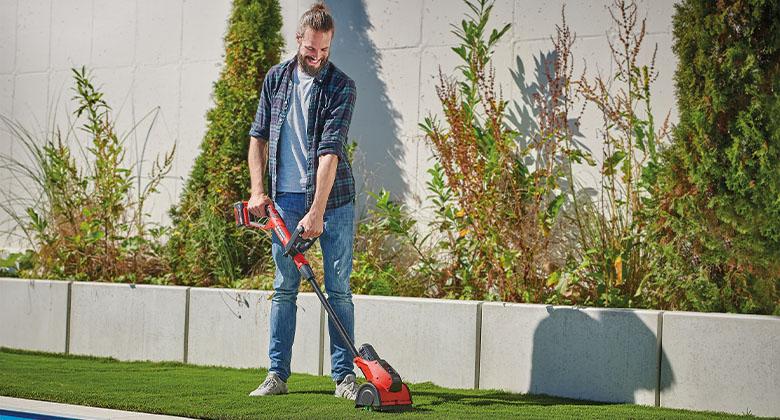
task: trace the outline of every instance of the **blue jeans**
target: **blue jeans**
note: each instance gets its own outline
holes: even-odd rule
[[[354,342],[354,309],[349,281],[352,268],[352,263],[354,236],[354,207],[351,202],[338,208],[326,210],[324,217],[324,230],[319,240],[323,255],[325,290],[330,303],[350,337]],[[296,302],[301,276],[292,259],[283,255],[283,248],[279,239],[273,235],[272,252],[276,267],[270,319],[270,336],[269,355],[271,363],[269,370],[275,372],[285,382],[290,375],[291,354],[295,332],[297,307]],[[344,343],[334,325],[329,319],[329,326],[331,361],[331,377],[338,382],[348,374],[353,374],[353,357],[346,343]],[[296,228],[299,222],[306,213],[305,202],[305,194],[277,192],[275,206],[290,231]]]

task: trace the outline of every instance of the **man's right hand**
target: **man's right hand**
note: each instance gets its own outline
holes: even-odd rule
[[[272,201],[269,196],[263,193],[258,194],[252,194],[248,202],[248,210],[254,215],[262,218],[266,217],[266,206],[272,204]]]

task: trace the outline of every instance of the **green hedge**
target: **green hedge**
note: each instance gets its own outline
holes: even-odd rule
[[[680,121],[673,133],[673,143],[664,156],[666,162],[659,193],[658,240],[663,253],[656,272],[659,294],[671,294],[665,298],[679,303],[679,309],[757,313],[777,313],[780,281],[780,2],[757,0],[730,2],[715,2],[707,0],[686,0],[676,6],[674,21],[674,50],[679,59],[675,77]]]

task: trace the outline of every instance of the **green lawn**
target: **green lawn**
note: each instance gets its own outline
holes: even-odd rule
[[[252,399],[246,395],[264,379],[265,370],[204,367],[174,363],[122,362],[111,359],[33,353],[0,348],[0,395],[108,408],[202,418],[354,418],[386,417],[398,415],[356,410],[351,402],[333,397],[333,384],[328,378],[295,373],[288,382],[290,395]],[[510,417],[543,418],[702,419],[738,417],[709,413],[664,409],[626,404],[602,404],[532,395],[523,395],[485,390],[452,390],[426,383],[410,385],[415,408],[413,412],[400,415],[434,418],[506,418]]]

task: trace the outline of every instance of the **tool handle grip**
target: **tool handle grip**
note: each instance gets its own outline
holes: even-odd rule
[[[256,216],[248,210],[248,201],[240,201],[233,204],[235,221],[237,226],[243,226],[256,228],[264,230],[270,230],[274,228],[274,222],[271,220],[275,217],[280,218],[273,204],[269,204],[265,207],[266,213],[266,217],[262,218]]]
[[[311,247],[315,242],[317,238],[304,239],[301,235],[303,234],[304,230],[304,226],[298,226],[293,232],[284,250],[284,255],[292,257],[299,253],[303,253]]]
[[[255,228],[265,230],[271,230],[278,238],[283,246],[285,255],[291,257],[299,269],[304,265],[308,266],[308,262],[303,255],[306,250],[313,245],[317,238],[305,239],[300,235],[303,233],[303,227],[299,226],[293,235],[290,234],[281,216],[272,203],[266,206],[266,218],[264,223],[259,219],[255,219],[253,215],[248,211],[248,202],[244,201],[240,201],[233,204],[236,225]],[[311,271],[309,267],[307,273]]]

